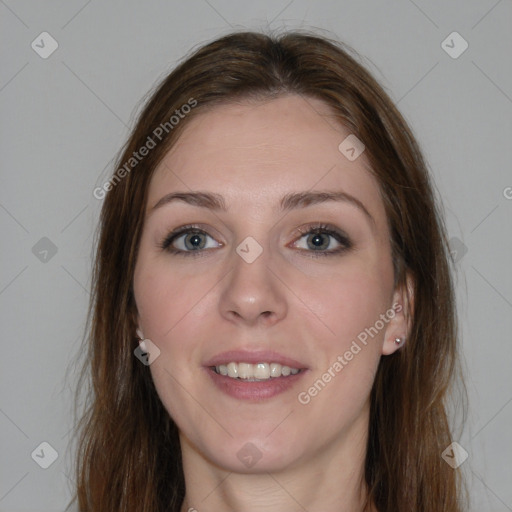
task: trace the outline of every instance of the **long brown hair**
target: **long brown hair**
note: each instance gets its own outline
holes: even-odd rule
[[[119,159],[113,176],[96,196],[105,195],[99,227],[87,337],[88,354],[81,388],[87,395],[86,410],[78,427],[77,482],[76,498],[81,512],[138,512],[179,511],[185,494],[185,487],[177,428],[158,398],[148,369],[134,357],[133,350],[137,347],[133,275],[144,218],[148,186],[155,168],[176,141],[187,122],[206,108],[238,100],[265,99],[294,93],[306,98],[318,98],[330,106],[336,118],[365,144],[367,157],[380,186],[390,227],[396,286],[406,286],[406,276],[410,276],[414,293],[411,329],[405,346],[394,354],[381,358],[372,392],[365,474],[369,494],[368,505],[373,502],[380,512],[459,512],[463,510],[459,470],[452,469],[440,455],[452,441],[447,413],[447,401],[457,366],[457,330],[449,252],[444,224],[423,157],[409,127],[383,89],[353,55],[353,51],[337,41],[298,31],[275,36],[250,32],[226,35],[196,50],[161,82],[146,104]],[[142,159],[130,160],[142,146],[150,146],[149,137],[155,144]]]

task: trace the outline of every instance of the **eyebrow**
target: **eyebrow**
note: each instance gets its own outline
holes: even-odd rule
[[[343,202],[348,203],[360,210],[368,219],[373,226],[376,226],[374,219],[361,201],[355,197],[343,191],[305,191],[307,192],[292,193],[286,194],[280,201],[279,205],[282,212],[287,212],[296,209],[329,202]],[[217,211],[227,212],[228,209],[223,197],[219,194],[206,192],[173,192],[162,197],[153,207],[151,212],[165,205],[176,201],[180,201],[190,205]]]

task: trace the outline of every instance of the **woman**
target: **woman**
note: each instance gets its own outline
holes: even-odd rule
[[[407,124],[379,85],[342,45],[316,36],[290,33],[275,37],[249,32],[227,35],[197,50],[162,82],[145,107],[110,180],[94,194],[104,198],[95,270],[90,329],[91,401],[82,425],[78,464],[78,502],[80,511],[183,511],[273,510],[414,512],[458,512],[463,510],[458,473],[440,457],[452,441],[445,406],[457,363],[456,324],[446,236],[424,160]]]

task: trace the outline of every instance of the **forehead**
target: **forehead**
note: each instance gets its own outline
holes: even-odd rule
[[[156,169],[150,185],[148,209],[163,195],[176,190],[185,191],[196,190],[220,193],[225,196],[227,205],[261,208],[269,204],[276,204],[285,193],[312,190],[341,190],[357,197],[378,217],[385,214],[377,182],[370,172],[364,153],[354,161],[349,161],[337,147],[351,133],[336,120],[330,108],[321,100],[292,95],[266,101],[256,101],[220,105],[199,114],[188,122],[178,140]]]

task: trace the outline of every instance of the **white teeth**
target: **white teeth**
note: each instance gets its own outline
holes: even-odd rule
[[[254,366],[254,378],[261,380],[270,378],[270,365],[267,363],[259,363],[255,365]]]
[[[239,363],[238,366],[238,377],[242,379],[246,379],[253,378],[254,374],[253,365],[246,363]]]
[[[219,365],[215,367],[216,373],[233,378],[237,378],[251,381],[266,380],[283,376],[296,375],[300,370],[296,368],[292,368],[288,366],[284,366],[278,363],[261,363],[253,364],[241,362],[239,363],[231,362],[226,365]]]
[[[282,365],[278,363],[272,363],[270,366],[270,376],[273,377],[280,377],[281,375],[281,373]]]
[[[235,363],[230,363],[227,365],[228,375],[229,377],[236,378],[238,377],[238,365]]]

